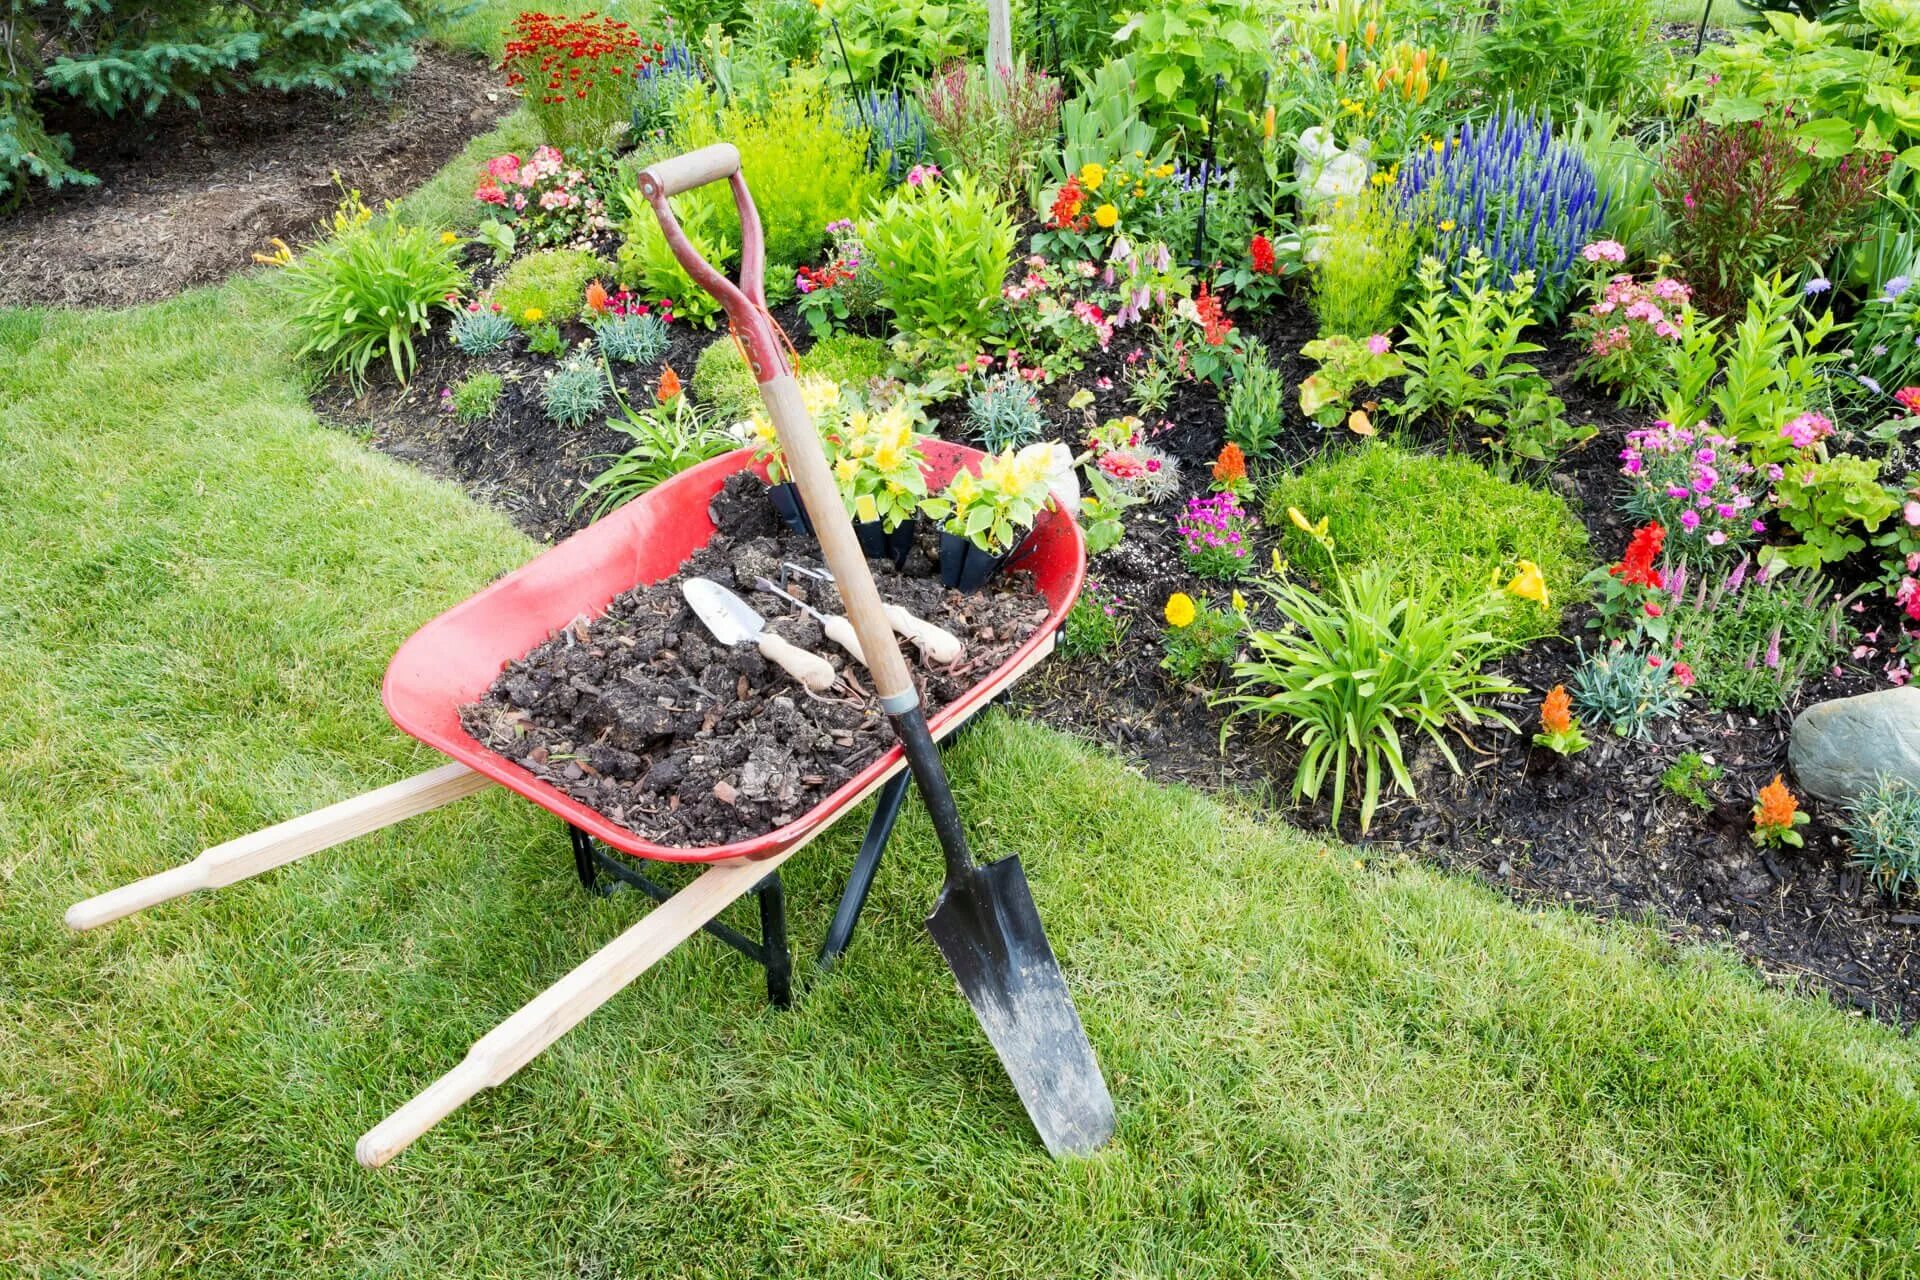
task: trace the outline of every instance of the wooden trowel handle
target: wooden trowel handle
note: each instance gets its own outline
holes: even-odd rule
[[[855,632],[884,709],[892,715],[915,704],[917,697],[908,669],[811,420],[792,375],[784,371],[759,386],[781,444],[785,462],[812,519],[822,551]]]

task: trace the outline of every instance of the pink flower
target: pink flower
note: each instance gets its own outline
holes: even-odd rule
[[[1920,501],[1908,500],[1902,508],[1903,519],[1908,526],[1920,527]]]
[[[1607,262],[1616,264],[1623,263],[1626,258],[1626,251],[1622,245],[1612,239],[1590,243],[1582,248],[1581,255],[1586,262],[1591,263]]]
[[[1689,664],[1684,662],[1677,662],[1673,665],[1672,672],[1677,682],[1684,688],[1691,688],[1695,683],[1695,673]]]
[[[1920,386],[1909,386],[1902,388],[1895,392],[1893,397],[1896,402],[1911,415],[1920,415]]]
[[[1385,334],[1376,333],[1370,336],[1366,341],[1367,350],[1375,356],[1387,354],[1391,348],[1391,343]]]

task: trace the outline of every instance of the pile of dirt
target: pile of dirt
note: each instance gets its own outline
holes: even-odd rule
[[[158,300],[245,270],[274,237],[298,244],[335,207],[342,187],[358,188],[371,204],[413,191],[511,110],[514,101],[485,62],[429,48],[420,49],[417,66],[386,94],[362,93],[343,99],[316,93],[208,96],[197,111],[175,103],[154,115],[105,118],[54,105],[48,126],[74,138],[76,161],[100,179],[98,186],[36,193],[25,207],[0,220],[0,305],[122,306]]]
[[[756,579],[781,580],[783,562],[820,568],[818,544],[780,524],[760,479],[742,472],[715,495],[710,512],[718,531],[673,577],[620,595],[597,619],[577,621],[507,668],[480,701],[462,709],[463,723],[475,737],[574,798],[655,843],[686,847],[726,844],[757,836],[799,818],[867,766],[895,740],[861,669],[824,638],[820,625],[777,596],[756,590]],[[958,662],[939,667],[907,646],[929,715],[958,698],[1001,665],[1046,619],[1048,607],[1025,573],[1002,573],[977,595],[947,591],[938,580],[933,532],[927,529],[902,571],[878,560],[871,565],[882,597],[960,637],[967,647]],[[832,662],[841,678],[828,694],[814,695],[753,648],[718,644],[687,605],[679,585],[692,576],[713,579],[749,600],[779,636]],[[786,589],[826,613],[839,611],[832,586],[789,574]]]

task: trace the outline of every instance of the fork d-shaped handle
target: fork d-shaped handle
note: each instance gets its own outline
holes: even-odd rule
[[[723,143],[655,164],[638,175],[639,190],[654,210],[670,248],[693,280],[721,303],[744,344],[786,462],[815,526],[816,536],[862,650],[883,710],[892,717],[919,713],[919,698],[812,422],[767,314],[761,284],[765,259],[762,227],[742,173],[737,148]],[[670,196],[722,178],[729,180],[741,223],[741,283],[730,282],[692,248],[669,205]]]

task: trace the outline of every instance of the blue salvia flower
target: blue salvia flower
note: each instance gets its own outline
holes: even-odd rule
[[[1556,313],[1564,300],[1578,251],[1598,231],[1608,204],[1593,173],[1577,150],[1555,140],[1550,117],[1518,113],[1512,106],[1479,125],[1469,122],[1437,149],[1420,150],[1399,172],[1397,185],[1403,213],[1432,231],[1434,253],[1453,267],[1471,246],[1478,246],[1493,263],[1492,278],[1504,284],[1519,272],[1532,271],[1544,310]]]
[[[845,104],[843,111],[846,125],[870,129],[867,162],[869,169],[878,168],[884,161],[886,182],[889,186],[898,185],[908,171],[926,158],[929,142],[926,124],[913,101],[896,90],[887,93],[871,90],[855,101]]]

